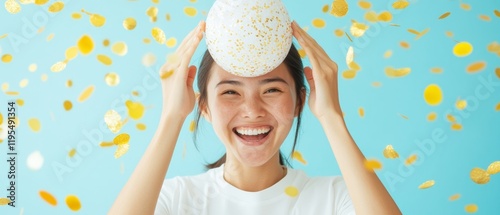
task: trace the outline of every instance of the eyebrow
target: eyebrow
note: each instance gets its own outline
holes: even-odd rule
[[[275,78],[271,78],[260,80],[259,83],[261,85],[276,82],[281,82],[288,85],[288,84],[284,79],[277,77],[273,77]],[[223,80],[217,84],[216,87],[220,86],[218,85],[227,84],[239,86],[242,86],[243,84],[242,82],[234,80]]]

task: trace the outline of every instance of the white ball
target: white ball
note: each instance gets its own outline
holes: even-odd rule
[[[253,77],[266,74],[279,66],[286,57],[290,49],[292,42],[292,35],[291,22],[287,11],[281,0],[217,0],[209,11],[206,23],[205,35],[208,49],[215,62],[225,70],[235,75],[247,77]]]

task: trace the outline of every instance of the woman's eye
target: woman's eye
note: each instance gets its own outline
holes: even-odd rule
[[[233,95],[238,94],[236,92],[232,90],[227,90],[229,91],[226,91],[222,93],[223,95],[226,94]]]
[[[265,93],[281,92],[279,89],[274,88],[267,90]]]

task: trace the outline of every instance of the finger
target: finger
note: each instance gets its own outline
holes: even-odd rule
[[[304,36],[303,31],[298,24],[294,21],[292,25],[293,26],[294,34],[296,37],[300,45],[304,50],[309,58],[310,61],[315,71],[319,71],[321,68],[320,64],[317,57],[318,53],[315,51],[311,45],[311,41]]]
[[[196,76],[197,69],[196,66],[190,66],[188,70],[187,86],[191,88],[193,87],[193,83]]]
[[[188,64],[190,63],[191,59],[199,44],[203,36],[200,28],[197,35],[191,39],[191,41],[187,44],[186,44],[188,47],[183,55],[183,57],[180,64],[180,68],[187,68]],[[187,74],[186,74],[182,77],[186,77],[183,79],[186,80],[187,76]]]
[[[294,27],[297,32],[297,36],[301,38],[300,39],[305,46],[309,46],[313,52],[315,57],[319,57],[322,60],[326,61],[330,61],[331,60],[328,56],[326,52],[324,50],[317,42],[314,38],[313,38],[294,21],[294,24],[291,26],[295,25]],[[301,41],[298,42],[301,43]]]
[[[315,91],[315,87],[314,78],[312,71],[313,70],[309,67],[305,67],[304,70],[305,75],[308,83],[310,87],[311,92]]]
[[[181,43],[176,51],[176,53],[180,56],[182,56],[182,52],[183,54],[186,48],[187,48],[186,45],[191,39],[198,31],[200,27],[201,26],[203,21],[200,21],[196,27],[190,32],[187,34]]]

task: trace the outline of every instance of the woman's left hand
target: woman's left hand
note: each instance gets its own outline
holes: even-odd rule
[[[330,58],[320,45],[295,22],[292,22],[293,35],[298,41],[300,45],[304,50],[312,65],[312,69],[309,67],[305,67],[304,70],[305,75],[310,87],[309,106],[313,114],[321,121],[330,117],[342,117],[342,112],[339,104],[338,89],[338,67],[336,63],[330,59]]]

